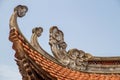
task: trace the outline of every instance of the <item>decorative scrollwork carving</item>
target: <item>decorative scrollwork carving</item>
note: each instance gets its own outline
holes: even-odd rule
[[[26,6],[22,5],[18,5],[18,6],[14,8],[14,13],[16,11],[17,12],[17,16],[20,17],[26,16],[25,15],[28,10],[28,8]]]
[[[85,70],[87,65],[87,60],[92,57],[90,54],[88,54],[81,50],[76,49],[72,49],[67,52],[66,49],[67,45],[65,41],[64,40],[64,35],[62,31],[57,28],[57,26],[52,26],[54,27],[50,28],[50,38],[49,43],[51,47],[51,49],[53,53],[53,54],[58,61],[62,64],[70,68],[76,69],[79,70]],[[28,8],[26,6],[20,5],[18,6],[14,9],[14,12],[12,16],[11,15],[10,24],[10,29],[14,28],[18,28],[19,30],[17,22],[17,17],[21,17],[25,16],[25,15],[28,10]],[[41,34],[43,31],[44,30],[40,27],[37,27],[32,30],[32,35],[30,43],[36,50],[40,52],[45,56],[49,57],[50,59],[49,55],[46,54],[46,53],[40,46],[37,39]]]
[[[30,41],[30,43],[32,46],[33,47],[39,52],[43,55],[50,59],[51,60],[56,61],[56,62],[58,61],[54,60],[54,58],[47,53],[41,46],[38,41],[38,37],[40,37],[43,31],[43,28],[41,27],[36,27],[32,29],[32,35]]]
[[[41,36],[42,31],[43,33],[43,28],[41,27],[36,27],[32,29],[32,33],[36,35],[37,35],[37,37]]]
[[[80,70],[85,70],[87,65],[87,60],[91,58],[93,56],[89,54],[84,52],[84,51],[76,49],[72,49],[67,52],[66,49],[67,45],[64,41],[64,35],[62,31],[60,30],[55,26],[53,26],[50,30],[50,38],[49,43],[51,47],[51,49],[53,53],[53,54],[58,61],[62,64],[70,68]]]
[[[30,43],[36,50],[43,53],[44,54],[45,54],[43,50],[39,44],[38,41],[38,37],[40,37],[43,31],[43,28],[41,27],[36,27],[32,29],[32,34],[31,38]]]
[[[113,74],[115,73],[120,74],[120,57],[94,57],[88,53],[85,53],[84,51],[76,49],[71,49],[68,51],[66,51],[67,44],[66,43],[64,40],[64,35],[62,31],[60,30],[55,26],[53,26],[50,30],[50,39],[49,43],[51,47],[51,49],[55,57],[54,59],[52,56],[51,56],[45,51],[41,48],[37,40],[37,39],[41,34],[43,31],[44,30],[40,27],[37,27],[32,30],[32,35],[30,45],[29,43],[21,33],[21,32],[19,29],[17,22],[17,18],[25,16],[25,15],[28,10],[28,9],[26,6],[22,5],[17,5],[19,6],[15,7],[14,11],[10,19],[10,24],[9,22],[10,28],[10,34],[9,38],[13,43],[13,49],[16,51],[15,56],[16,59],[15,59],[19,67],[21,73],[23,77],[21,78],[24,80],[38,80],[40,79],[38,75],[35,74],[40,72],[37,72],[40,70],[34,69],[38,66],[34,65],[34,61],[32,61],[32,57],[28,56],[26,53],[26,47],[28,51],[29,50],[30,50],[30,53],[34,53],[32,52],[35,50],[43,56],[44,60],[50,60],[59,64],[60,63],[65,66],[67,67],[81,71],[96,73],[102,73],[106,74],[108,73]],[[49,79],[47,78],[43,77],[46,79]],[[35,57],[38,58],[40,57]],[[43,76],[42,74],[41,77]],[[33,50],[31,50],[32,48]],[[48,74],[47,76],[49,76]],[[29,46],[29,49],[28,48]],[[40,73],[41,74],[41,71]]]
[[[67,55],[66,49],[67,45],[64,41],[64,37],[63,32],[56,27],[57,26],[54,26],[50,28],[50,38],[49,43],[51,47],[51,49],[53,53],[53,54],[58,61],[65,65],[68,65],[69,61],[70,61]]]
[[[68,51],[68,55],[70,59],[69,67],[74,69],[81,70],[85,70],[87,65],[87,60],[91,58],[93,56],[90,55],[81,50],[76,49],[72,49]],[[89,57],[87,56],[89,55]]]
[[[18,5],[18,6],[14,8],[14,11],[10,19],[10,24],[9,22],[10,29],[11,29],[15,28],[19,30],[19,28],[17,22],[17,17],[21,17],[25,16],[26,12],[27,14],[28,8],[26,6],[22,5]]]

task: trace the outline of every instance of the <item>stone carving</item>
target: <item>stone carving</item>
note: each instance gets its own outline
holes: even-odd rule
[[[14,11],[10,19],[10,25],[9,23],[10,27],[10,31],[11,30],[9,39],[13,42],[14,42],[13,45],[13,49],[17,50],[16,51],[15,56],[16,57],[15,62],[16,60],[18,67],[19,65],[19,70],[22,76],[22,80],[39,80],[37,79],[36,79],[36,75],[35,75],[33,70],[31,66],[30,65],[29,67],[30,63],[27,58],[28,58],[25,53],[23,49],[23,47],[19,41],[18,38],[18,36],[21,36],[21,34],[22,33],[18,32],[19,28],[17,22],[17,17],[23,17],[26,13],[28,9],[26,6],[22,5],[18,5],[14,10]],[[17,34],[14,34],[15,33]],[[12,39],[13,38],[15,39]]]
[[[57,62],[54,58],[45,51],[40,45],[38,41],[38,37],[40,37],[43,31],[43,28],[41,27],[36,27],[32,29],[32,37],[31,35],[30,43],[32,46],[34,48],[43,55],[50,59],[51,60],[55,61],[56,62]]]
[[[41,34],[43,31],[44,30],[40,27],[37,27],[32,30],[32,35],[31,39],[30,44],[29,43],[25,38],[20,31],[17,22],[17,17],[23,17],[26,13],[28,10],[27,6],[19,5],[14,9],[14,11],[10,19],[10,34],[9,38],[13,43],[13,50],[14,48],[16,52],[15,55],[16,59],[15,59],[19,67],[20,72],[22,76],[23,80],[37,80],[41,79],[36,74],[37,71],[37,69],[35,73],[35,68],[33,68],[34,62],[35,61],[31,62],[33,61],[26,55],[26,51],[24,50],[23,45],[24,44],[28,45],[29,44],[29,48],[37,51],[43,56],[49,60],[50,60],[58,64],[61,64],[65,66],[66,67],[78,70],[78,71],[82,71],[96,73],[115,73],[120,74],[120,57],[96,57],[84,52],[84,51],[76,49],[71,49],[68,51],[66,51],[67,44],[66,43],[64,40],[64,35],[62,31],[60,30],[55,26],[53,26],[50,30],[50,39],[49,43],[51,47],[52,53],[54,54],[55,58],[51,56],[45,51],[41,48],[37,40],[37,39]],[[42,75],[41,72],[40,74]],[[32,54],[32,51],[31,52]]]
[[[50,38],[49,43],[51,47],[51,49],[54,55],[57,60],[58,61],[63,65],[68,67],[71,68],[79,70],[85,70],[87,65],[87,60],[92,57],[91,55],[87,54],[83,51],[76,49],[72,49],[67,52],[66,49],[67,45],[65,41],[64,40],[64,35],[62,31],[60,30],[55,26],[53,26],[50,30]],[[21,17],[25,16],[25,15],[28,10],[29,9],[25,6],[20,5],[18,6],[14,9],[14,12],[12,16],[11,15],[10,26],[11,30],[13,28],[18,28],[19,30],[17,22],[17,17]],[[32,32],[33,33],[31,39],[30,44],[37,50],[42,54],[47,57],[51,58],[40,46],[38,42],[37,37],[39,37],[43,31],[44,30],[40,27],[37,27],[33,29]]]
[[[49,43],[51,47],[51,49],[53,53],[53,54],[58,61],[62,64],[70,68],[80,70],[85,70],[87,65],[87,60],[93,57],[92,56],[92,55],[89,54],[84,52],[84,51],[76,49],[72,49],[67,52],[66,49],[67,45],[64,41],[64,35],[62,31],[60,30],[55,26],[53,26],[50,30],[50,38]]]
[[[21,17],[25,16],[25,15],[28,10],[28,8],[26,6],[22,5],[18,5],[18,6],[14,8],[14,11],[10,19],[10,25],[9,23],[10,29],[17,28],[19,31],[19,28],[17,22],[17,17]]]
[[[32,33],[32,34],[31,38],[30,43],[33,47],[39,51],[41,50],[40,46],[37,39],[38,39],[38,38],[41,34],[43,32],[43,28],[41,27],[35,27],[37,28],[33,28]]]
[[[14,12],[17,12],[17,16],[20,17],[26,16],[25,15],[28,10],[28,8],[26,6],[22,5],[18,5],[18,6],[14,8]]]
[[[64,38],[63,32],[59,30],[55,25],[54,27],[50,28],[50,38],[49,43],[51,47],[51,49],[53,53],[53,54],[58,61],[64,65],[68,65],[70,60],[67,55],[66,49],[67,45],[64,41],[64,40],[63,36]]]

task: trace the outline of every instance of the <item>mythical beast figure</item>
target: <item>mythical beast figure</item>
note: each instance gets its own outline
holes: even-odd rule
[[[55,26],[53,26],[50,30],[50,39],[49,43],[51,47],[51,49],[53,53],[53,54],[58,61],[62,64],[69,67],[70,68],[71,68],[79,70],[85,70],[87,65],[87,62],[86,61],[92,57],[90,54],[84,52],[84,51],[76,49],[72,49],[67,52],[66,49],[67,45],[64,41],[64,35],[62,31],[60,30]]]

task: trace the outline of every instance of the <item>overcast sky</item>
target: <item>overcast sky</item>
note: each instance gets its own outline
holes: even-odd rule
[[[8,40],[9,32],[9,20],[15,6],[20,5],[27,5],[29,10],[25,17],[21,18],[18,19],[19,26],[22,32],[29,41],[30,39],[32,28],[41,26],[44,30],[41,37],[39,39],[40,45],[41,43],[42,48],[51,54],[50,47],[48,43],[49,41],[49,29],[50,27],[55,25],[64,32],[65,41],[68,45],[67,50],[71,49],[72,48],[77,48],[86,52],[90,53],[95,56],[120,56],[120,1],[118,0],[58,0],[8,0],[0,0],[0,80],[21,80],[21,76],[19,73],[18,68],[14,60],[14,51],[12,48],[12,43]]]

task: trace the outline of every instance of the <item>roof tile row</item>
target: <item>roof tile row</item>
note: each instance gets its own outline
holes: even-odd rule
[[[110,74],[106,75],[104,74],[100,74],[86,73],[72,70],[68,68],[66,68],[62,66],[57,64],[58,63],[53,62],[40,54],[40,53],[30,48],[28,44],[30,43],[25,43],[24,38],[20,35],[18,35],[17,31],[11,31],[10,34],[11,34],[10,36],[10,40],[14,42],[16,39],[19,40],[19,43],[22,44],[23,48],[26,53],[26,55],[28,55],[36,64],[40,66],[40,68],[41,68],[47,72],[54,77],[55,77],[59,80],[120,80],[120,76],[116,74]]]

